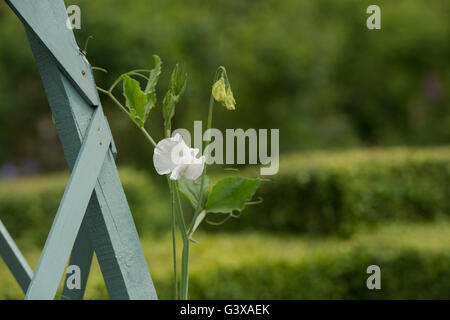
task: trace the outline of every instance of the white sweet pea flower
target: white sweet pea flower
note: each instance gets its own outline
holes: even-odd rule
[[[180,134],[176,134],[174,137],[161,140],[156,146],[153,157],[154,166],[158,174],[162,175],[171,173],[170,178],[172,180],[178,180],[182,175],[188,179],[195,180],[202,174],[205,161],[205,156],[198,158],[196,157],[199,151],[198,149],[190,148],[184,142]]]

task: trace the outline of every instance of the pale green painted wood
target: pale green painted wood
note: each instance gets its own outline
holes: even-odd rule
[[[86,215],[92,243],[111,299],[157,299],[156,293],[152,282],[135,227],[114,161],[113,153],[109,152],[99,177],[94,196],[90,201]],[[34,35],[29,35],[32,49],[35,55],[59,135],[69,167],[73,166],[74,159],[78,152],[83,130],[87,127],[92,113],[92,109],[70,84],[54,64],[44,48],[39,41],[32,40]]]
[[[60,0],[6,0],[14,11],[25,25],[29,27],[45,45],[54,57],[59,67],[63,70],[67,77],[82,95],[88,100],[90,105],[99,105],[98,97],[94,83],[94,80],[91,73],[83,75],[83,71],[90,68],[88,62],[84,61],[84,57],[80,52],[74,37],[73,31],[65,26],[68,16],[65,7],[64,2]]]
[[[87,223],[86,218],[84,218],[75,242],[71,255],[69,265],[76,265],[80,268],[81,276],[81,289],[69,289],[67,286],[67,280],[70,275],[66,275],[62,294],[61,295],[61,299],[68,300],[79,300],[83,299],[89,274],[91,267],[94,250],[92,246],[89,234],[89,230],[87,228]]]
[[[112,139],[110,147],[114,158],[116,158],[118,152],[115,144],[114,139]],[[111,131],[109,125],[109,123],[106,116],[105,115],[105,120],[108,127],[108,130]]]
[[[33,277],[27,291],[25,299],[53,299],[55,295],[71,251],[73,247],[96,182],[110,145],[111,135],[105,123],[102,109],[97,107],[90,122],[88,130],[64,193],[55,218]]]
[[[3,224],[0,219],[0,255],[22,289],[24,293],[26,292],[32,277],[33,273],[31,269],[25,259],[9,234],[7,230]]]
[[[123,191],[115,164],[113,152],[109,150],[107,154],[85,216],[91,238],[105,281],[111,299],[153,299],[157,298],[128,205]],[[26,27],[27,34],[41,75],[63,148],[69,167],[73,166],[79,151],[84,133],[91,119],[92,113],[91,103],[79,89],[74,87],[71,77],[67,78],[67,73],[62,71],[52,55],[34,31]],[[52,14],[58,13],[50,10],[43,19],[53,21]],[[86,81],[92,78],[91,70],[87,69]],[[66,63],[80,63],[75,60]],[[68,66],[63,70],[70,70]]]

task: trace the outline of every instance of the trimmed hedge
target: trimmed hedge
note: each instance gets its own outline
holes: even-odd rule
[[[294,236],[275,236],[267,234],[206,234],[201,232],[197,235],[198,245],[192,245],[191,251],[190,280],[189,286],[191,299],[450,299],[450,227],[449,223],[439,224],[430,224],[414,225],[406,224],[383,227],[375,232],[367,233],[359,233],[350,239],[318,239]],[[162,238],[144,238],[143,248],[160,299],[172,299],[172,268],[170,234]],[[86,299],[107,299],[108,295],[98,266],[95,262],[87,286]],[[23,294],[8,272],[1,272],[0,277],[0,298],[22,299]],[[366,281],[369,276],[365,271],[369,265],[378,265],[381,269],[381,290],[367,290]],[[25,253],[28,259],[35,267],[40,252]]]
[[[450,299],[450,223],[426,224],[390,224],[371,232],[359,232],[350,239],[285,236],[253,233],[231,234],[221,233],[217,234],[199,233],[196,238],[200,243],[191,247],[190,283],[189,281],[190,298],[195,299]],[[163,299],[170,299],[172,295],[171,261],[170,250],[170,238],[169,233],[164,240],[160,239],[156,242],[150,239],[144,240],[143,247],[159,297]],[[369,276],[365,271],[369,265],[378,265],[381,269],[381,290],[367,290],[366,281]],[[88,298],[108,297],[100,276],[91,282],[96,290],[87,294]]]
[[[382,222],[398,220],[405,221],[431,221],[441,219],[448,219],[450,212],[450,147],[419,149],[398,148],[350,151],[344,152],[322,152],[284,156],[280,162],[280,169],[278,175],[266,177],[271,181],[263,182],[258,193],[265,200],[262,204],[248,207],[238,219],[229,220],[228,228],[234,229],[252,228],[258,230],[263,229],[286,232],[306,232],[316,234],[334,234],[349,235],[362,226],[374,226]],[[248,170],[246,175],[255,175],[255,170]]]
[[[425,149],[407,149],[401,148],[335,152],[320,152],[309,154],[295,154],[282,157],[279,173],[263,182],[257,194],[265,200],[262,204],[249,206],[238,219],[231,219],[219,227],[202,224],[201,230],[265,230],[279,232],[350,235],[360,227],[375,226],[386,221],[430,221],[448,219],[450,211],[450,147]],[[44,242],[57,209],[68,178],[67,174],[51,175],[0,182],[0,217],[15,238],[27,237],[40,244]],[[122,168],[119,173],[140,235],[159,233],[169,230],[171,218],[168,193],[162,179],[152,178],[145,172]],[[255,175],[255,171],[250,169],[240,173],[244,175]]]
[[[15,239],[27,240],[42,245],[45,241],[56,213],[69,177],[69,174],[50,174],[50,175],[22,178],[11,181],[0,182],[0,218]],[[120,168],[120,175],[125,192],[139,233],[145,233],[143,228],[149,228],[153,232],[166,230],[170,222],[164,216],[171,216],[165,207],[166,201],[161,201],[164,197],[159,188],[151,183],[147,173],[126,168]]]
[[[414,250],[403,250],[391,253],[387,257],[385,252],[361,248],[353,252],[336,257],[330,256],[319,257],[302,262],[280,261],[267,261],[257,264],[237,266],[233,268],[219,269],[212,269],[193,274],[190,280],[190,287],[193,299],[336,299],[450,299],[450,291],[449,273],[450,267],[450,256],[449,252],[435,253],[421,253]],[[366,268],[373,264],[382,266],[382,290],[367,290],[366,281],[369,276],[366,272]]]

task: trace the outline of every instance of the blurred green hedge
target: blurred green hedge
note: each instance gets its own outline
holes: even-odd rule
[[[198,235],[199,245],[192,247],[190,290],[192,298],[197,299],[398,299],[448,299],[450,295],[450,236],[450,224],[446,223],[422,223],[418,224],[402,223],[389,224],[371,232],[358,232],[349,239],[310,237],[291,235],[284,236],[244,232],[236,235],[218,234]],[[381,290],[368,290],[366,286],[367,275],[366,270],[369,265],[378,265],[381,269]],[[170,281],[155,273],[155,284],[161,297],[170,297]],[[147,242],[144,246],[145,252],[150,252],[154,244]]]
[[[361,150],[342,152],[320,152],[308,154],[295,154],[283,157],[280,163],[280,171],[267,182],[263,182],[258,194],[265,200],[262,204],[250,207],[243,212],[240,219],[232,222],[230,227],[240,228],[241,224],[258,229],[264,228],[269,230],[349,235],[361,226],[374,226],[382,222],[398,220],[409,221],[428,221],[450,217],[450,147],[427,149],[410,149],[404,148]]]
[[[43,244],[47,236],[69,178],[68,174],[51,174],[47,175],[28,178],[22,178],[12,181],[4,181],[0,183],[0,218],[14,238],[21,238],[25,241],[29,240],[38,244]],[[167,201],[163,201],[165,195],[161,193],[160,189],[153,185],[145,172],[138,171],[126,168],[121,168],[120,173],[121,180],[139,233],[145,233],[143,228],[148,228],[154,232],[167,230],[170,221],[165,218],[166,214],[161,214],[159,207],[166,213],[170,220],[170,210],[165,208]]]
[[[279,174],[266,177],[271,180],[262,183],[257,195],[263,198],[263,203],[246,208],[239,219],[231,219],[219,227],[202,224],[201,230],[264,230],[282,232],[349,235],[360,227],[371,227],[387,221],[430,221],[448,218],[450,213],[450,147],[427,149],[380,149],[376,150],[298,154],[281,157]],[[22,179],[0,182],[0,218],[15,237],[29,237],[41,243],[45,240],[68,178],[65,173]],[[119,173],[140,235],[166,232],[170,227],[171,216],[167,188],[150,178],[145,172],[122,168]],[[255,175],[255,170],[247,169],[240,173],[244,175]],[[223,218],[218,215],[210,215],[211,220]]]
[[[450,253],[446,252],[435,253],[431,252],[420,252],[413,250],[403,250],[392,252],[388,254],[382,250],[376,250],[362,247],[354,252],[337,256],[329,255],[324,255],[302,261],[261,261],[257,264],[245,265],[240,265],[233,268],[224,268],[210,269],[192,274],[190,281],[191,296],[195,299],[255,299],[450,299],[450,284],[448,280],[450,267]],[[365,284],[369,275],[365,273],[367,266],[373,264],[382,266],[382,290],[368,290]],[[170,288],[167,282],[164,287],[168,295]]]
[[[195,299],[450,299],[450,250],[449,223],[414,224],[404,223],[384,226],[373,232],[359,232],[350,239],[306,237],[295,235],[285,236],[246,232],[241,234],[211,233],[199,232],[196,238],[200,243],[191,246],[190,283],[190,298]],[[172,299],[171,237],[168,232],[163,238],[144,237],[141,242],[158,295],[160,299]],[[108,296],[98,264],[94,262],[87,286],[86,299],[107,299]],[[8,272],[0,272],[0,299],[23,299],[23,293]],[[381,269],[381,290],[367,290],[366,281],[369,276],[366,272],[369,265],[378,265]],[[32,267],[36,265],[41,249],[24,252]],[[3,265],[0,258],[0,270],[4,270]]]
[[[420,0],[375,1],[381,8],[382,30],[368,30],[366,26],[367,8],[373,0],[258,0],[213,0],[132,0],[72,0],[65,5],[79,4],[82,15],[82,28],[75,33],[81,49],[90,34],[96,37],[89,42],[87,57],[92,65],[106,68],[108,73],[95,72],[99,86],[108,87],[119,74],[135,68],[149,68],[153,62],[152,54],[158,53],[164,61],[161,82],[157,89],[158,101],[163,99],[171,69],[177,61],[187,68],[189,78],[186,93],[176,112],[173,127],[193,130],[193,120],[206,120],[211,82],[216,68],[221,64],[227,67],[237,104],[236,112],[226,112],[217,107],[213,125],[217,128],[280,128],[282,136],[280,147],[283,152],[353,146],[396,145],[434,145],[450,142],[450,114],[449,110],[450,62],[450,30],[448,20],[450,2],[445,0],[426,1]],[[25,157],[37,157],[44,171],[66,167],[62,154],[53,147],[57,142],[44,92],[22,25],[7,6],[2,5],[0,11],[0,162],[20,161]],[[104,98],[103,102],[122,160],[130,164],[145,167],[151,159],[151,148],[138,148],[129,141],[141,141],[140,132],[130,125],[110,99]],[[158,106],[151,114],[148,125],[157,140],[163,137],[162,122]]]
[[[360,232],[350,239],[328,238],[315,238],[251,233],[233,234],[220,233],[216,234],[201,232],[196,237],[199,243],[191,247],[190,282],[189,281],[190,298],[195,299],[450,299],[450,250],[449,223],[411,224],[406,223],[385,226],[373,232]],[[143,237],[142,245],[157,292],[160,299],[172,299],[171,238],[168,232],[164,238]],[[87,286],[86,299],[107,299],[108,295],[98,264],[94,262]],[[23,299],[23,294],[8,272],[0,272],[0,299]],[[366,272],[369,265],[378,265],[381,270],[381,290],[367,290],[366,281],[369,276]],[[32,266],[36,265],[41,249],[24,253]],[[0,271],[3,266],[0,260]]]

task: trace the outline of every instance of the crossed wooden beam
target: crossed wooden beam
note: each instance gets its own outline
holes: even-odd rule
[[[72,30],[66,27],[67,15],[63,0],[5,0],[23,23],[40,73],[71,175],[36,269],[34,275],[4,226],[0,221],[0,254],[26,294],[25,299],[53,299],[70,256],[69,265],[77,265],[81,271],[81,288],[69,290],[65,284],[62,295],[64,299],[83,299],[94,250],[97,256],[110,299],[156,299],[157,297],[128,204],[125,196],[114,160],[116,151],[108,122],[104,115],[89,63],[77,45]]]

